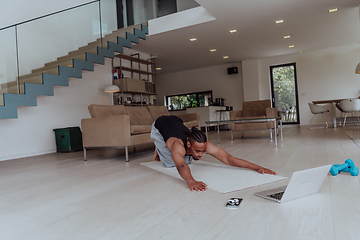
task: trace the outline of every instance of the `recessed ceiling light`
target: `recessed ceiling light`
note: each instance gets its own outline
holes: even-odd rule
[[[229,58],[229,56],[223,56],[224,60],[225,59]]]
[[[292,36],[288,35],[286,35],[282,38],[287,39],[291,37]]]
[[[214,52],[216,51],[216,49],[212,49],[209,51]]]
[[[157,70],[161,70],[161,68],[159,67],[157,68],[155,69]]]
[[[335,9],[329,9],[328,12],[331,13],[339,11],[338,10],[338,8],[333,8]]]
[[[194,38],[191,38],[190,41],[196,41],[198,39]]]
[[[231,33],[236,33],[238,31],[235,29],[228,31]]]
[[[289,45],[289,48],[294,48],[296,46],[294,45]]]
[[[282,19],[274,21],[277,23],[275,24],[283,23],[285,21]]]

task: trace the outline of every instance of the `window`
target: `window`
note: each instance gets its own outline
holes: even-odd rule
[[[277,108],[281,112],[284,124],[299,124],[299,116],[298,93],[297,86],[296,67],[296,63],[290,63],[286,64],[274,66],[270,66],[271,85],[272,91],[272,97],[273,107]]]
[[[183,110],[187,108],[196,107],[208,106],[211,105],[212,101],[212,91],[208,91],[204,92],[197,92],[180,94],[176,95],[172,95],[166,96],[166,106],[167,106],[169,110]]]

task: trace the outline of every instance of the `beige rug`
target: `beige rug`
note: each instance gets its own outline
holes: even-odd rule
[[[275,182],[287,179],[288,178],[276,175],[260,174],[253,170],[240,168],[236,167],[232,167],[224,164],[219,164],[211,163],[203,161],[193,161],[189,166],[191,170],[192,175],[197,181],[201,181],[207,184],[208,188],[216,191],[222,193],[227,193],[254,187],[261,185]],[[182,179],[175,168],[165,168],[160,162],[153,161],[149,162],[139,163],[142,165],[152,169],[172,176],[177,178]]]

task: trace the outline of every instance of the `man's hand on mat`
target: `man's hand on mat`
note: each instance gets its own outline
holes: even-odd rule
[[[199,191],[205,191],[207,186],[205,183],[194,180],[190,180],[192,181],[189,181],[188,186],[192,192],[194,190]]]
[[[261,167],[257,169],[258,173],[264,174],[264,173],[268,174],[277,175],[277,173],[271,170],[266,168]]]

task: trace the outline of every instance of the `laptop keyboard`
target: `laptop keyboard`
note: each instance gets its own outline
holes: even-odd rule
[[[267,195],[267,197],[273,198],[278,200],[282,200],[281,199],[284,193],[284,192],[285,191],[273,194]]]

